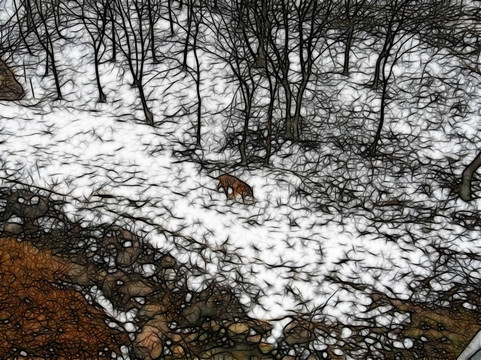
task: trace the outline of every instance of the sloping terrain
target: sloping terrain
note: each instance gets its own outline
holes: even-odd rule
[[[333,46],[331,55],[318,58],[316,78],[306,95],[302,135],[299,141],[277,136],[270,166],[264,166],[255,156],[248,166],[240,166],[236,142],[242,127],[236,107],[239,94],[228,68],[206,46],[199,52],[202,80],[200,90],[203,98],[201,147],[195,147],[195,82],[192,74],[179,68],[183,46],[181,36],[159,43],[158,54],[166,54],[158,64],[146,63],[146,82],[155,126],[146,124],[140,101],[122,60],[100,63],[101,79],[107,102],[97,103],[92,54],[81,25],[69,27],[69,39],[56,42],[63,87],[63,100],[54,99],[52,79],[35,57],[12,58],[12,63],[24,71],[27,96],[21,102],[0,102],[0,178],[4,187],[34,186],[53,191],[65,204],[65,211],[71,219],[116,225],[130,229],[187,268],[187,288],[202,293],[212,279],[235,290],[250,317],[273,322],[272,342],[306,358],[323,351],[334,338],[339,349],[329,357],[401,356],[454,358],[479,328],[472,320],[479,311],[480,248],[479,182],[473,184],[475,199],[468,204],[458,199],[457,188],[463,168],[477,155],[479,140],[479,80],[474,73],[460,72],[460,60],[441,50],[432,53],[415,37],[401,49],[405,54],[392,69],[395,73],[378,150],[374,157],[366,153],[379,121],[382,91],[369,87],[378,49],[367,36],[353,47],[352,71],[347,78],[338,72],[342,50]],[[217,190],[216,176],[226,171],[237,176],[254,188],[255,204],[246,205],[231,200]],[[251,137],[263,136],[265,104],[259,99],[250,125]],[[301,334],[288,340],[285,327],[294,316],[301,324],[292,330]],[[205,27],[202,39],[207,45],[214,35]],[[13,212],[4,221],[22,222]],[[275,117],[282,120],[282,109],[274,109]],[[36,226],[56,226],[42,219]],[[187,15],[179,10],[179,23]]]

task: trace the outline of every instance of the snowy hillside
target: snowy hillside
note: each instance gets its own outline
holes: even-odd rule
[[[178,39],[158,43],[157,54],[165,54],[159,64],[146,63],[144,82],[155,126],[146,125],[136,88],[121,59],[115,63],[103,59],[100,65],[101,80],[107,101],[98,103],[88,35],[80,24],[63,32],[70,38],[56,42],[57,66],[61,75],[63,100],[55,100],[51,75],[45,76],[45,63],[32,56],[13,56],[9,59],[28,95],[18,102],[0,102],[0,177],[4,186],[20,183],[46,188],[65,196],[70,216],[99,223],[116,221],[144,235],[149,241],[192,268],[191,287],[200,290],[209,277],[233,285],[241,294],[253,317],[278,321],[272,340],[281,335],[284,317],[298,312],[335,318],[346,323],[361,324],[363,318],[375,318],[376,324],[403,321],[388,314],[370,313],[371,297],[335,279],[367,285],[398,299],[418,299],[432,295],[417,291],[416,281],[433,275],[428,286],[435,291],[448,290],[454,282],[463,283],[462,275],[477,282],[481,277],[479,258],[468,256],[480,252],[480,185],[474,182],[474,200],[467,204],[458,198],[455,189],[464,168],[478,154],[481,81],[476,76],[458,71],[459,63],[442,51],[428,53],[415,36],[406,43],[403,55],[393,68],[395,80],[376,157],[363,154],[375,134],[381,104],[380,91],[368,87],[379,48],[368,38],[355,42],[350,77],[338,74],[343,50],[332,45],[328,56],[317,58],[318,78],[306,94],[301,141],[278,139],[269,167],[256,162],[242,167],[237,147],[227,144],[241,128],[231,111],[239,94],[229,68],[214,54],[198,49],[201,70],[202,120],[201,148],[195,149],[195,79],[189,72],[178,69],[182,55],[181,29]],[[247,205],[227,199],[217,188],[216,176],[225,172],[238,176],[254,189],[255,203]],[[262,129],[265,119],[258,109],[250,130]],[[210,29],[201,26],[203,43],[215,38]],[[158,22],[158,32],[168,31],[166,23]],[[193,51],[189,51],[189,66],[195,67]],[[442,249],[453,255],[444,262]],[[276,108],[275,116],[282,117],[282,109]],[[408,348],[413,345],[407,342],[398,346]],[[475,305],[464,299],[466,308]],[[179,23],[186,13],[179,11]],[[437,272],[444,265],[449,271]]]

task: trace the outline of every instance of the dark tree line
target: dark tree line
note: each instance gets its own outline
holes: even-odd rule
[[[69,29],[81,24],[91,47],[99,102],[108,102],[101,83],[101,63],[111,60],[128,71],[130,81],[137,92],[146,123],[152,126],[157,125],[146,75],[166,58],[177,58],[179,71],[189,73],[196,85],[195,146],[202,147],[202,78],[210,75],[202,73],[202,59],[198,54],[209,54],[226,65],[237,90],[232,104],[236,126],[232,137],[243,165],[262,159],[263,165],[269,165],[271,156],[282,144],[306,140],[309,131],[305,119],[324,77],[338,75],[351,77],[353,58],[360,50],[360,44],[369,47],[376,60],[371,70],[369,86],[378,92],[380,101],[376,129],[364,152],[365,156],[376,156],[382,139],[387,110],[397,95],[396,70],[405,54],[416,51],[446,52],[462,65],[460,71],[479,75],[481,71],[479,62],[480,36],[478,24],[481,16],[476,3],[447,0],[438,1],[388,0],[264,0],[191,0],[185,1],[163,0],[69,0],[10,0],[11,8],[8,15],[2,18],[0,56],[22,56],[28,54],[44,64],[45,76],[52,76],[57,99],[63,99],[62,87],[65,80],[64,69],[59,68],[58,57],[61,45],[73,41]],[[165,43],[176,44],[181,51],[167,55],[158,51]],[[194,66],[189,66],[189,59],[193,59]]]

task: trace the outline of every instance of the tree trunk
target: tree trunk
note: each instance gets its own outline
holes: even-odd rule
[[[248,162],[247,151],[247,140],[249,124],[252,102],[252,95],[249,88],[247,84],[241,84],[242,88],[242,94],[244,98],[245,112],[244,124],[241,141],[239,145],[239,149],[241,156],[241,164],[246,166]]]
[[[94,66],[96,79],[96,83],[98,92],[98,103],[105,103],[107,99],[105,94],[103,91],[100,78],[100,73],[99,68],[102,55],[100,53],[100,49],[103,43],[103,39],[105,35],[106,28],[107,22],[107,8],[104,8],[103,13],[101,18],[102,24],[100,32],[96,38],[95,34],[89,30],[88,24],[82,12],[82,16],[84,25],[88,32],[91,38],[94,55]]]
[[[270,75],[267,75],[268,81],[269,83],[270,101],[267,114],[267,126],[266,149],[266,153],[264,161],[264,166],[269,166],[271,154],[272,154],[272,133],[273,113],[277,90],[277,81],[273,84]]]
[[[383,59],[385,55],[384,50],[380,53],[380,54],[376,62],[375,69],[374,78],[372,83],[372,87],[373,89],[377,89],[379,85],[379,82],[381,70],[381,64]]]
[[[344,55],[344,59],[343,70],[342,75],[346,76],[350,75],[349,74],[350,54],[352,43],[354,31],[354,24],[350,24],[349,30],[345,46]]]
[[[297,107],[294,115],[292,118],[292,123],[291,121],[292,127],[292,139],[295,141],[299,140],[299,135],[300,113],[299,114]]]
[[[48,53],[46,49],[45,64],[45,70],[43,76],[43,77],[47,77],[49,75],[50,63],[49,58],[50,60]]]
[[[174,36],[175,33],[174,28],[174,23],[172,14],[172,10],[171,3],[173,0],[167,0],[168,8],[168,15],[169,19],[170,29],[171,36]]]
[[[148,11],[149,25],[150,45],[152,56],[152,61],[154,64],[158,64],[159,62],[156,55],[155,36],[154,28],[155,24],[154,18],[152,14],[152,6],[150,0],[148,0]]]
[[[366,151],[366,155],[371,156],[375,156],[377,152],[377,147],[380,140],[383,126],[385,119],[385,115],[386,101],[388,88],[387,79],[383,79],[383,84],[381,100],[380,117],[377,130],[374,139],[372,143]],[[384,66],[383,69],[384,72]]]
[[[41,4],[36,3],[37,9],[36,9],[40,17],[44,29],[45,37],[41,36],[37,28],[34,26],[34,30],[38,40],[39,40],[41,45],[44,49],[46,54],[46,70],[44,76],[48,75],[49,63],[54,77],[54,79],[57,95],[56,100],[62,100],[63,96],[61,90],[61,86],[57,67],[55,59],[55,54],[54,50],[52,37],[48,27],[47,20],[42,12]]]
[[[291,139],[293,136],[292,117],[291,113],[292,101],[292,95],[291,90],[287,81],[283,81],[282,83],[285,93],[286,98],[285,115],[285,134],[286,138]]]
[[[246,109],[246,113],[245,115],[243,132],[241,142],[239,145],[239,149],[241,156],[241,164],[243,165],[247,165],[248,161],[247,152],[247,137],[249,124],[250,116],[250,106],[249,104],[249,109]]]
[[[187,31],[184,45],[183,58],[183,67],[184,71],[187,70],[187,63],[189,47],[189,41],[191,34],[192,21],[193,11],[195,10],[192,9],[193,5],[190,1],[187,7]]]
[[[20,18],[19,11],[15,3],[16,10],[15,15],[16,13],[17,23],[19,28],[19,32],[21,36],[23,44],[25,45],[28,52],[30,56],[34,56],[34,54],[26,38],[24,31],[22,27],[22,23]],[[30,31],[30,26],[29,24],[30,22],[28,14],[29,9],[28,11],[27,9],[27,36]]]
[[[194,56],[196,64],[196,82],[197,106],[197,125],[196,144],[197,148],[201,148],[201,130],[202,108],[202,100],[200,88],[201,78],[201,72],[199,58],[197,52],[197,38],[199,30],[200,25],[199,21],[196,20],[195,26],[195,30],[193,48]]]
[[[471,189],[471,185],[472,179],[474,174],[481,165],[481,151],[476,157],[465,169],[462,174],[462,181],[459,190],[459,192],[461,199],[467,202],[472,200]]]
[[[51,59],[52,73],[53,73],[57,96],[56,100],[62,100],[63,96],[61,90],[61,86],[55,58],[54,50],[53,48],[53,44],[50,43],[50,49],[51,47],[50,54]],[[50,37],[48,41],[51,41]]]
[[[153,114],[148,107],[147,101],[144,93],[143,86],[140,81],[137,81],[137,88],[138,88],[144,113],[147,124],[154,126],[154,119]]]
[[[296,101],[296,107],[294,116],[292,122],[292,126],[293,132],[292,136],[295,141],[300,139],[300,125],[302,117],[300,113],[301,111],[303,98],[310,76],[310,72],[304,72],[302,82],[297,94]]]
[[[95,52],[94,67],[95,67],[96,81],[98,92],[99,97],[98,98],[98,102],[101,103],[105,103],[107,99],[105,94],[103,91],[100,79],[99,62],[100,61],[98,55],[98,49],[96,48],[94,52]]]
[[[281,68],[282,76],[282,85],[285,91],[286,101],[286,114],[285,125],[286,123],[285,135],[288,139],[292,138],[292,118],[291,114],[292,98],[292,92],[290,87],[289,78],[289,70],[290,66],[289,53],[290,29],[289,24],[289,11],[287,7],[289,1],[283,0],[281,2],[284,30],[284,43],[283,48],[280,55],[279,64]]]
[[[117,48],[115,22],[114,14],[112,9],[112,5],[110,6],[109,7],[109,12],[111,20],[111,34],[112,40],[111,38],[112,44],[112,53],[110,61],[115,62],[116,62],[117,58]]]

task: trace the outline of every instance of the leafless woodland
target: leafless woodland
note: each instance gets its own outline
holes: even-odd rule
[[[478,1],[350,0],[143,0],[0,0],[0,57],[10,70],[0,67],[0,359],[456,359],[480,329],[480,266],[481,188],[476,171],[481,165],[479,124],[481,76],[481,11]],[[216,178],[225,172],[239,177],[252,201],[228,196],[234,187],[219,188]],[[276,308],[284,308],[280,316],[265,317]]]

